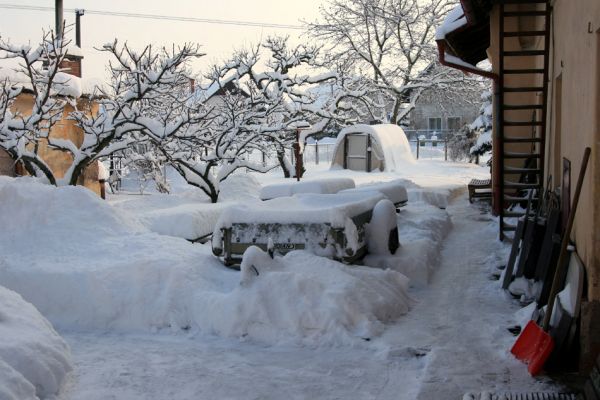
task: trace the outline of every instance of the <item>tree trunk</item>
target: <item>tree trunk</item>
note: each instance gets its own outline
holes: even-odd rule
[[[284,177],[286,178],[290,178],[291,176],[289,169],[287,167],[285,160],[285,149],[281,148],[277,150],[277,157],[280,165],[283,171]]]

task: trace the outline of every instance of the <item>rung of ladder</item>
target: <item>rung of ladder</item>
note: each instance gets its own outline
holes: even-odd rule
[[[544,87],[506,87],[502,89],[505,92],[534,92],[543,91]]]
[[[545,3],[548,1],[546,0],[500,0],[499,3],[506,4],[540,4]]]
[[[507,158],[540,158],[540,154],[532,153],[511,152],[510,152],[504,152],[504,157]]]
[[[544,36],[547,32],[542,30],[540,31],[512,31],[504,32],[503,35],[505,37],[513,37],[534,36]]]
[[[504,69],[502,72],[505,74],[540,74],[544,73],[544,69]]]
[[[514,225],[510,224],[504,223],[502,225],[502,230],[505,231],[515,231],[516,229],[516,225]]]
[[[508,56],[516,56],[514,57],[521,56],[542,56],[546,54],[545,50],[522,50],[518,51],[504,51],[501,55]]]
[[[506,218],[517,218],[521,217],[525,215],[525,212],[513,211],[505,211],[502,215]]]
[[[505,201],[512,202],[526,202],[530,199],[529,198],[528,196],[520,196],[504,195],[503,197]],[[532,200],[534,202],[538,200],[538,198],[537,197],[533,197]]]
[[[504,126],[540,126],[542,125],[542,121],[510,121],[506,120],[504,121],[503,122]]]
[[[502,184],[505,188],[518,189],[531,189],[538,188],[540,184],[536,183],[524,183],[518,182],[506,181]]]
[[[505,11],[503,15],[506,17],[513,17],[532,16],[544,16],[546,15],[546,11]]]
[[[506,104],[502,106],[504,110],[520,110],[539,109],[543,109],[543,105],[539,104],[533,105],[508,105]]]
[[[513,137],[505,137],[501,140],[506,143],[537,143],[541,142],[541,138],[534,137],[534,138]]]
[[[529,168],[513,167],[505,166],[504,169],[504,173],[507,174],[520,174],[525,173],[529,174],[531,173],[538,174],[542,171],[541,170],[537,168]]]

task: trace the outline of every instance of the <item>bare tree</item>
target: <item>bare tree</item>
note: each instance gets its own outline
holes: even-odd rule
[[[328,44],[327,52],[332,60],[345,60],[346,64],[352,66],[356,74],[370,77],[373,85],[391,99],[390,111],[390,122],[399,124],[414,107],[419,96],[424,90],[442,84],[463,80],[462,76],[448,76],[450,69],[437,68],[426,71],[436,61],[435,30],[455,4],[454,0],[332,0],[321,8],[321,19],[306,26],[312,37]]]
[[[373,114],[372,109],[378,106],[377,102],[370,97],[363,81],[359,78],[346,76],[337,69],[325,68],[319,57],[320,47],[301,45],[290,48],[287,37],[270,37],[265,40],[263,44],[252,49],[236,53],[213,77],[234,87],[238,93],[246,93],[249,99],[263,114],[254,118],[254,131],[260,134],[261,141],[272,145],[280,165],[286,177],[293,176],[294,170],[285,153],[297,140],[297,131],[300,126],[307,126],[300,134],[300,145],[307,137],[323,132],[331,123],[343,124],[357,121],[369,114]]]

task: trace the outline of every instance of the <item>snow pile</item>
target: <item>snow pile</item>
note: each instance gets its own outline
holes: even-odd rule
[[[326,179],[309,180],[298,182],[284,183],[267,185],[263,187],[260,193],[260,198],[263,200],[267,200],[282,197],[291,196],[295,194],[305,193],[324,194],[334,194],[346,189],[350,189],[355,187],[355,184],[353,180],[349,178],[330,178]]]
[[[210,246],[193,244],[181,239],[155,234],[122,216],[120,212],[82,187],[57,188],[37,183],[32,179],[4,178],[0,180],[0,223],[7,228],[0,232],[0,282],[32,303],[59,329],[126,332],[185,331],[211,333],[231,337],[247,337],[266,343],[289,341],[313,344],[355,343],[357,338],[372,337],[382,332],[385,323],[407,312],[410,303],[406,295],[407,279],[397,272],[350,266],[302,252],[294,252],[276,260],[272,271],[261,261],[254,265],[260,275],[243,278],[239,272],[226,268],[211,253]]]
[[[353,189],[349,189],[341,191],[340,193],[349,193],[371,191],[376,191],[381,192],[384,196],[395,204],[403,203],[408,201],[408,196],[407,191],[404,185],[406,181],[401,179],[389,182],[377,183],[373,183],[365,185],[362,185]]]
[[[66,375],[72,369],[69,350],[66,344],[54,330],[50,324],[35,308],[16,293],[0,286],[0,398],[8,400],[30,400],[56,395],[61,388]]]
[[[409,311],[412,302],[407,293],[409,280],[398,272],[346,265],[302,251],[291,252],[284,256],[273,259],[256,247],[252,247],[247,250],[242,263],[241,285],[231,293],[199,296],[196,305],[213,311],[204,315],[203,324],[221,336],[246,337],[272,343],[285,342],[322,343],[338,344],[353,343],[359,338],[371,338],[381,334],[384,329],[384,324],[394,320]]]
[[[24,256],[32,252],[32,243],[35,243],[35,252],[40,255],[54,255],[58,257],[74,253],[85,254],[94,243],[102,237],[132,234],[140,231],[142,227],[129,219],[123,214],[116,212],[92,192],[84,188],[68,186],[58,188],[38,183],[32,178],[5,178],[0,180],[0,225],[7,234],[0,236],[0,242],[4,248],[16,252],[20,251]],[[85,249],[80,244],[86,244]]]
[[[397,223],[399,234],[400,247],[393,256],[378,254],[368,254],[364,260],[365,264],[374,267],[393,269],[407,276],[410,280],[411,286],[420,287],[427,285],[431,275],[440,262],[440,256],[443,240],[450,230],[452,225],[449,215],[446,211],[422,201],[411,201],[397,216]]]
[[[390,235],[397,235],[397,231],[393,231],[397,229],[396,212],[396,207],[390,200],[384,199],[377,203],[373,210],[373,214],[367,228],[368,244],[368,254],[380,256],[380,255],[387,256],[392,255],[389,248]]]

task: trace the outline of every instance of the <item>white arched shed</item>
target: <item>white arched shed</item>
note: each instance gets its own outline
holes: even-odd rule
[[[332,160],[332,167],[340,166],[346,169],[371,172],[375,170],[391,172],[401,170],[403,165],[415,163],[408,140],[403,130],[399,126],[392,124],[365,125],[360,124],[344,128],[338,135],[334,151],[334,156]]]

